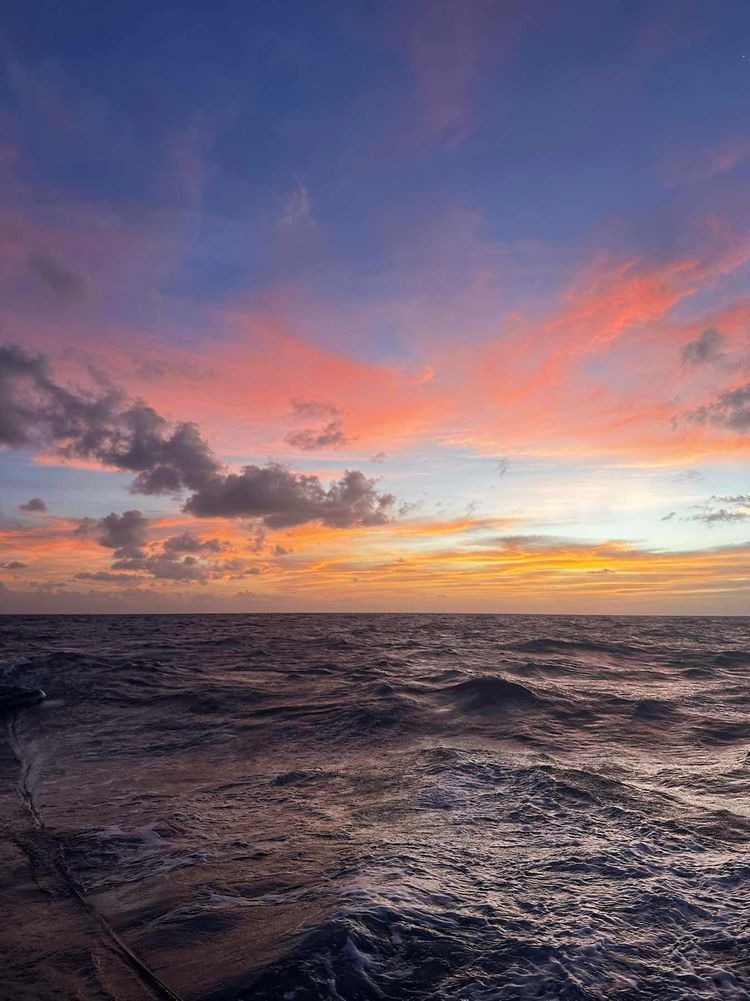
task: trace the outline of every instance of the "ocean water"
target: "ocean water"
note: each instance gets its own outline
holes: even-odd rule
[[[175,998],[191,1001],[353,1001],[426,998],[432,1001],[748,999],[750,984],[750,619],[380,615],[0,618],[0,656],[6,682],[44,688],[46,702],[6,714],[0,760],[0,908],[0,997],[4,1001]]]

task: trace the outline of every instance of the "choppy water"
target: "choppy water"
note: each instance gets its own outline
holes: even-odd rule
[[[748,999],[750,983],[750,620],[465,616],[287,616],[3,618],[0,641],[7,678],[46,689],[49,700],[7,718],[7,742],[0,758],[1,863],[6,874],[0,904],[14,917],[0,924],[3,1001],[176,997],[189,1001],[363,1001],[371,999],[502,1001],[513,999]]]

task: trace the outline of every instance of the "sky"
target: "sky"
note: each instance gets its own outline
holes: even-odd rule
[[[750,614],[750,6],[743,0],[575,0],[464,0],[129,2],[10,0],[0,35],[0,612],[375,611]]]

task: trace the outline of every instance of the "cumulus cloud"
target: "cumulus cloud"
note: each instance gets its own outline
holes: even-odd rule
[[[394,497],[377,492],[376,482],[353,470],[325,489],[317,476],[297,474],[272,461],[263,467],[247,466],[239,473],[227,473],[193,422],[181,422],[173,425],[145,403],[129,401],[120,391],[110,388],[93,393],[61,386],[54,380],[47,359],[8,345],[0,347],[0,444],[15,448],[52,448],[62,457],[92,459],[105,466],[134,474],[130,492],[149,494],[174,494],[190,492],[183,509],[196,516],[252,517],[271,528],[318,520],[332,526],[373,525],[388,520],[393,511]],[[299,400],[293,401],[298,413],[339,413],[331,404]],[[78,527],[81,534],[92,528],[104,539],[112,538],[104,521]],[[323,432],[330,446],[343,434],[333,420]],[[110,515],[110,519],[132,517],[140,512],[126,512],[124,516]],[[111,548],[129,548],[126,543]]]
[[[717,329],[712,326],[702,331],[698,337],[684,345],[681,352],[681,357],[684,364],[693,365],[700,365],[718,360],[722,354],[722,349],[725,339],[723,334]]]
[[[27,513],[43,513],[47,511],[47,506],[44,500],[39,497],[34,497],[26,502],[19,505],[20,510]]]
[[[168,538],[162,545],[161,550],[154,551],[153,544],[148,545],[148,533],[149,521],[139,510],[130,510],[120,514],[112,513],[101,519],[84,519],[77,528],[77,534],[96,537],[101,546],[114,550],[111,570],[120,572],[111,574],[105,571],[78,573],[75,578],[84,580],[132,582],[138,578],[134,574],[145,574],[158,579],[205,582],[214,568],[212,564],[206,564],[195,555],[183,555],[187,553],[206,554],[220,552],[223,547],[218,540],[213,539],[203,542],[189,532]]]
[[[105,466],[134,473],[133,491],[147,494],[177,492],[183,488],[196,489],[221,467],[192,422],[182,422],[172,426],[152,408],[141,402],[128,401],[121,392],[112,389],[93,394],[66,388],[54,381],[46,357],[29,354],[15,346],[0,346],[0,444],[15,448],[53,448],[62,457],[94,459]]]
[[[339,448],[345,445],[350,440],[344,431],[342,423],[339,419],[335,419],[317,430],[313,429],[306,429],[290,433],[285,438],[287,444],[305,451],[314,451],[327,448]]]
[[[383,524],[392,517],[395,503],[394,495],[378,493],[375,479],[366,478],[360,471],[346,471],[342,478],[325,489],[317,476],[294,473],[279,463],[270,463],[264,467],[249,464],[239,473],[216,476],[188,499],[184,509],[197,517],[251,517],[259,519],[269,528],[279,528],[317,520],[334,527]]]
[[[70,302],[85,297],[87,290],[87,282],[84,276],[61,261],[50,252],[31,252],[28,257],[28,265],[30,270],[54,295],[60,302]]]
[[[719,396],[715,402],[703,406],[691,411],[686,415],[687,419],[697,423],[719,427],[734,431],[744,432],[750,429],[750,381],[744,385],[724,392]]]
[[[219,553],[224,549],[223,543],[217,539],[210,539],[202,540],[196,537],[192,532],[187,531],[179,535],[173,536],[165,540],[163,546],[165,552],[172,553],[192,553],[192,554],[204,552]]]
[[[76,535],[96,535],[101,546],[115,550],[115,558],[132,558],[141,556],[147,537],[148,521],[139,510],[129,510],[121,514],[111,513],[100,520],[84,519],[76,530]]]

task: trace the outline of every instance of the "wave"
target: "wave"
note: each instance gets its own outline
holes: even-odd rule
[[[750,622],[494,616],[121,617],[0,621],[0,643],[19,671],[7,684],[35,684],[50,694],[46,706],[23,708],[9,721],[26,792],[70,871],[70,883],[54,884],[61,899],[73,886],[173,991],[204,1001],[518,1001],[522,998],[743,1001],[750,996],[746,957],[750,859],[750,677],[747,672]],[[64,942],[64,934],[2,984],[8,996],[31,997],[26,971],[34,966],[36,1001],[54,1001],[48,974],[89,941]],[[25,864],[7,872],[25,928],[41,913]],[[33,844],[32,821],[22,816],[13,844]],[[6,786],[14,803],[20,768],[11,757]],[[30,956],[44,936],[36,931],[24,945]],[[90,996],[72,977],[68,996]],[[0,952],[13,934],[0,928]]]
[[[639,652],[636,647],[625,644],[616,644],[593,640],[585,640],[581,639],[573,640],[549,637],[543,637],[514,644],[508,648],[524,653],[539,654],[564,654],[579,655],[583,653],[604,654],[625,657],[637,656]]]
[[[525,686],[500,676],[491,675],[472,678],[463,682],[441,689],[440,694],[449,700],[458,704],[465,710],[471,712],[483,712],[506,708],[537,708],[545,704],[545,701]]]

